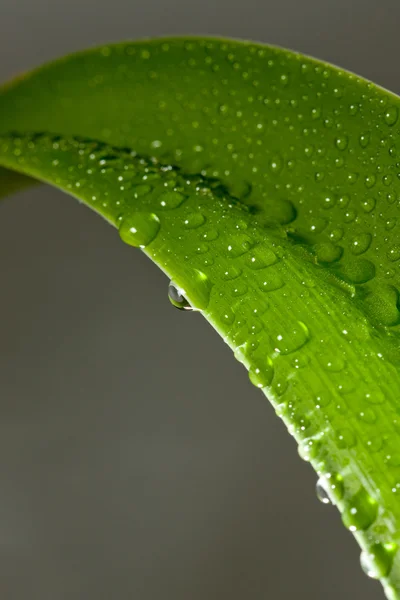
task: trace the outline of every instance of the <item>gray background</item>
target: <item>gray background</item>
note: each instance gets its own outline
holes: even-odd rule
[[[166,299],[167,280],[141,253],[121,244],[115,231],[83,207],[53,189],[37,188],[0,204],[0,595],[6,600],[126,600],[255,600],[384,598],[380,586],[363,575],[358,565],[358,548],[333,508],[322,506],[315,497],[315,473],[298,457],[294,443],[262,395],[250,385],[245,371],[236,363],[229,350],[200,316],[176,312]],[[164,34],[203,33],[240,37],[279,44],[334,62],[400,93],[398,72],[400,3],[396,0],[192,0],[0,0],[0,81],[54,57],[97,43]]]

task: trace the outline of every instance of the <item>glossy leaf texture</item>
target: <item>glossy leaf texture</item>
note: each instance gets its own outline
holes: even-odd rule
[[[0,196],[39,180],[53,184],[86,203],[117,228],[123,241],[142,250],[167,273],[182,296],[208,319],[248,369],[252,383],[262,389],[299,444],[299,452],[319,473],[318,495],[337,505],[345,525],[353,532],[363,551],[362,564],[368,575],[381,579],[388,599],[400,598],[400,345],[399,341],[400,239],[400,100],[396,96],[348,72],[283,49],[231,40],[175,38],[113,45],[66,57],[4,87],[0,95]]]

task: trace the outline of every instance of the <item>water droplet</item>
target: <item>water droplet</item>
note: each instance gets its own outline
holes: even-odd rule
[[[387,109],[384,115],[384,119],[387,125],[392,126],[397,122],[399,113],[397,107],[392,106],[392,107],[387,108]]]
[[[240,256],[244,254],[250,250],[253,244],[251,239],[248,235],[238,233],[230,242],[226,244],[226,256],[231,258],[235,258]]]
[[[356,211],[354,209],[350,209],[346,211],[343,218],[346,223],[350,223],[354,221],[356,219],[357,215]]]
[[[397,222],[396,216],[395,217],[387,219],[387,220],[385,224],[385,230],[387,231],[391,231],[396,226]]]
[[[312,438],[310,438],[303,441],[298,447],[298,452],[301,458],[306,461],[316,460],[320,451],[321,445],[319,441]],[[286,384],[285,391],[287,388],[287,380]]]
[[[366,296],[363,300],[363,306],[372,321],[376,324],[387,326],[392,326],[398,323],[400,316],[398,309],[399,294],[397,289],[393,285],[381,283],[378,289],[370,292]]]
[[[216,240],[219,236],[219,235],[218,231],[214,229],[210,229],[205,232],[202,237],[203,239],[208,241],[212,241]]]
[[[365,184],[366,188],[370,189],[371,188],[375,185],[376,181],[376,177],[374,174],[370,174],[365,177]]]
[[[246,283],[238,281],[240,282],[233,284],[231,292],[232,296],[237,297],[239,297],[247,293],[248,289],[248,287]]]
[[[382,436],[379,435],[371,438],[367,440],[366,444],[370,452],[377,452],[381,450],[383,446],[383,443]]]
[[[317,259],[319,263],[323,263],[327,264],[331,263],[336,262],[340,259],[343,253],[343,248],[334,244],[330,242],[325,242],[327,243],[316,244],[313,248],[316,254]]]
[[[309,232],[317,234],[322,232],[324,230],[328,223],[329,222],[325,219],[317,217],[313,217],[309,222],[308,224],[308,228]]]
[[[283,355],[287,355],[299,349],[305,345],[309,339],[309,331],[306,325],[303,322],[299,321],[292,327],[287,327],[286,330],[278,334],[273,337],[274,349],[277,352]]]
[[[189,311],[194,310],[184,296],[182,290],[177,287],[176,285],[171,282],[168,288],[168,296],[170,301],[172,305],[180,310],[184,310]]]
[[[314,120],[318,119],[321,115],[321,109],[318,107],[316,107],[311,110],[311,116],[313,120]]]
[[[356,104],[352,104],[350,105],[349,106],[349,113],[350,115],[354,115],[358,112],[359,108],[360,107]]]
[[[320,359],[322,367],[327,371],[331,373],[339,373],[345,368],[346,364],[344,360],[339,353],[335,355],[329,353],[325,354],[321,354]]]
[[[132,246],[137,247],[144,248],[150,244],[156,237],[160,228],[160,221],[156,214],[145,212],[136,212],[123,219],[119,229],[119,233],[122,241]]]
[[[342,151],[346,149],[348,145],[348,137],[345,135],[341,135],[341,136],[336,138],[335,140],[335,144],[336,148]]]
[[[366,213],[370,213],[375,207],[376,206],[376,202],[375,198],[370,197],[368,198],[367,198],[361,202],[361,206]]]
[[[276,223],[281,225],[285,225],[291,223],[296,219],[297,213],[295,208],[292,202],[286,199],[282,199],[272,202],[268,202],[265,208],[266,208],[268,216],[268,221],[272,223],[272,224]]]
[[[270,160],[269,165],[270,171],[275,174],[280,172],[282,170],[283,166],[283,162],[281,157],[279,156],[275,156]]]
[[[229,308],[225,307],[222,312],[220,317],[223,324],[227,325],[231,325],[234,323],[235,319],[235,313]]]
[[[255,270],[265,268],[275,264],[278,260],[276,256],[273,251],[268,248],[261,246],[256,246],[250,254],[246,258],[245,262],[248,267]]]
[[[138,198],[148,194],[152,191],[152,186],[148,185],[137,185],[139,186],[135,186],[133,194],[134,198]]]
[[[211,291],[213,285],[209,278],[201,271],[191,267],[184,263],[179,266],[179,274],[176,275],[173,285],[177,288],[181,296],[182,296],[188,300],[193,310],[205,310],[209,303]]]
[[[336,204],[336,199],[334,195],[327,195],[323,197],[322,204],[322,208],[325,209],[329,209],[333,208]]]
[[[361,233],[356,236],[351,240],[350,249],[352,253],[356,255],[360,255],[367,251],[370,246],[372,239],[371,233]],[[400,254],[399,257],[400,259]]]
[[[233,265],[226,268],[226,269],[221,276],[223,280],[232,280],[237,278],[241,275],[242,271],[241,269]]]
[[[279,289],[283,287],[285,283],[277,271],[273,269],[271,269],[265,274],[264,278],[259,285],[260,290],[264,292],[271,292]]]
[[[375,265],[370,261],[366,259],[362,259],[353,260],[345,262],[344,264],[340,266],[340,273],[344,279],[351,283],[358,284],[365,283],[369,281],[374,278],[375,274]]]
[[[331,502],[328,492],[325,486],[325,479],[321,478],[317,481],[316,488],[316,494],[318,499],[324,504],[330,504]]]
[[[360,421],[370,424],[372,424],[376,422],[377,418],[377,416],[374,410],[370,408],[366,408],[364,409],[358,413],[358,417]]]
[[[378,504],[367,492],[364,488],[361,488],[348,502],[342,514],[342,520],[345,526],[352,531],[366,530],[375,520],[378,512]]]
[[[338,500],[342,499],[344,492],[344,485],[342,476],[338,474],[332,473],[327,473],[319,479],[316,486],[316,490],[317,496],[320,501],[325,504],[331,503],[335,504]]]
[[[186,198],[186,196],[178,192],[172,191],[168,191],[163,193],[158,197],[158,201],[161,208],[166,209],[174,209],[178,207],[183,203]]]
[[[365,133],[360,135],[359,140],[360,145],[362,148],[366,148],[368,146],[370,139],[370,135],[369,133]]]
[[[400,259],[400,244],[395,244],[397,245],[394,245],[388,250],[387,255],[388,260],[394,262]]]
[[[377,579],[387,576],[390,572],[395,554],[398,546],[394,543],[388,544],[375,543],[370,546],[368,550],[361,553],[360,558],[361,567],[365,574],[372,578]]]
[[[207,244],[203,243],[199,243],[196,247],[195,250],[196,254],[203,254],[209,251],[209,247]]]
[[[195,229],[203,225],[205,221],[205,219],[204,215],[198,212],[194,213],[192,213],[186,216],[184,223],[185,227],[189,229]]]
[[[336,436],[337,442],[337,446],[342,449],[346,449],[351,448],[355,446],[357,441],[355,436],[353,432],[349,429],[344,428],[337,431]]]
[[[271,359],[267,359],[264,364],[256,366],[251,368],[249,372],[249,378],[252,384],[259,388],[263,388],[271,384],[273,377],[274,371]]]
[[[368,390],[365,394],[365,400],[369,403],[375,405],[379,405],[384,403],[385,401],[385,397],[383,393],[380,388],[376,385],[372,385],[370,384],[368,388]]]
[[[334,229],[330,232],[329,236],[332,241],[333,242],[337,242],[341,240],[343,238],[344,232],[342,228],[339,227]]]

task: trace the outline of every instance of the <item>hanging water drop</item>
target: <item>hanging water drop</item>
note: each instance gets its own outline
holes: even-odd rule
[[[322,477],[317,481],[316,488],[316,494],[318,499],[324,504],[330,504],[331,502],[326,485],[325,481]]]
[[[168,288],[168,296],[171,303],[174,307],[180,310],[189,311],[194,310],[184,296],[183,291],[170,281]]]

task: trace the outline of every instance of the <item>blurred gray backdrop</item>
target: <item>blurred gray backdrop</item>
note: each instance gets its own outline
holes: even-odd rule
[[[233,358],[229,349],[200,316],[175,311],[167,301],[167,280],[140,252],[121,244],[115,230],[62,193],[41,186],[0,204],[0,597],[5,600],[194,600],[383,599],[381,587],[360,572],[358,548],[333,508],[321,505],[315,497],[315,473],[297,455],[296,446],[261,393],[249,384],[246,372]],[[67,0],[0,0],[0,81],[60,55],[95,44],[138,37],[188,33],[231,36],[279,44],[341,65],[400,93],[400,79],[398,74],[400,2],[391,0]]]

